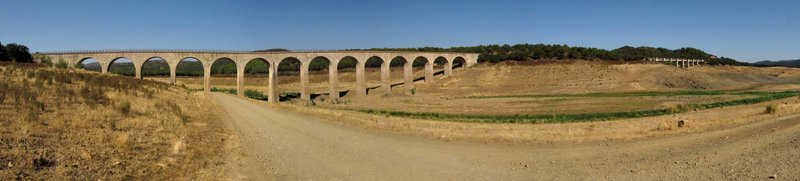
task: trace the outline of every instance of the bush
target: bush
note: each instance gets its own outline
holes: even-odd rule
[[[249,90],[245,90],[245,93],[244,91],[246,97],[259,100],[266,100],[269,98],[261,92],[259,91],[248,89]]]
[[[122,113],[124,115],[129,115],[129,114],[131,110],[131,104],[128,100],[121,102],[117,107],[121,114]]]
[[[80,93],[84,100],[88,105],[93,106],[100,104],[101,105],[105,105],[108,101],[108,97],[106,97],[105,93],[102,88],[90,88],[86,86],[85,86],[81,88]]]
[[[224,93],[236,95],[237,94],[237,90],[235,89],[230,89],[220,88],[212,87],[211,90],[211,92],[222,92]]]
[[[56,67],[61,68],[67,68],[68,66],[68,65],[63,59],[59,59],[59,60],[55,65]]]
[[[779,112],[780,110],[780,106],[776,104],[770,104],[766,106],[765,113],[769,114],[773,114]]]

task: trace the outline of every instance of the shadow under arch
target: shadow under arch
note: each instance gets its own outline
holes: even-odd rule
[[[435,58],[433,62],[433,73],[434,77],[438,76],[442,76],[445,74],[445,70],[444,69],[447,64],[447,60],[448,61],[445,57],[441,56],[439,56]]]
[[[395,87],[401,85],[403,85],[405,80],[405,66],[408,62],[408,60],[404,57],[400,56],[396,56],[390,60],[390,73],[390,77],[391,87]],[[394,73],[391,69],[395,69],[398,67],[402,68],[399,75],[396,76],[391,74],[392,73]],[[395,80],[399,79],[399,81]]]

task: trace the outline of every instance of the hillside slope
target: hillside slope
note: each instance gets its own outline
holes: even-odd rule
[[[60,69],[11,64],[0,67],[0,180],[50,180],[54,178],[80,180],[162,180],[218,177],[223,172],[217,166],[222,165],[230,134],[221,119],[226,115],[212,103],[179,87],[157,82],[132,79],[127,77],[96,73],[80,70]]]
[[[730,89],[741,89],[770,84],[782,84],[796,82],[800,75],[800,71],[788,68],[775,67],[767,68],[732,66],[699,66],[685,69],[663,64],[615,64],[603,62],[581,61],[575,61],[564,63],[527,63],[509,62],[497,64],[483,64],[470,68],[466,71],[457,71],[458,75],[438,82],[439,86],[423,86],[419,91],[435,94],[439,92],[451,95],[490,95],[501,94],[505,95],[522,94],[570,94],[604,92],[659,91],[693,89],[713,90]]]

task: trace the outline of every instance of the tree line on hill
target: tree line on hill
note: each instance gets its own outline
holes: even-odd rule
[[[677,58],[700,59],[707,60],[707,63],[713,65],[743,65],[752,66],[752,64],[724,57],[717,58],[713,55],[698,49],[689,47],[670,50],[672,49],[642,46],[638,47],[625,46],[612,50],[607,50],[598,48],[580,47],[571,47],[567,45],[527,44],[503,45],[493,44],[489,45],[468,46],[447,48],[433,47],[407,48],[383,48],[361,49],[350,49],[354,50],[406,51],[457,52],[479,53],[478,62],[488,62],[495,63],[505,61],[549,60],[569,60],[573,59],[592,60],[621,61],[640,61],[646,58]]]
[[[13,43],[9,43],[11,44],[4,45],[0,42],[0,61],[11,61],[23,63],[32,63],[33,59],[30,53],[29,52],[29,48],[24,45]]]
[[[797,59],[793,60],[788,60],[770,61],[768,60],[756,62],[752,64],[754,64],[764,66],[774,66],[793,67],[800,68],[800,59]]]

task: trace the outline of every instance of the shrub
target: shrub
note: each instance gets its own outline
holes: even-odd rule
[[[36,55],[35,56],[40,60],[42,61],[39,63],[45,64],[49,66],[53,66],[52,58],[50,56],[38,54]]]
[[[259,91],[248,89],[249,90],[245,90],[245,96],[249,98],[260,100],[265,100],[269,98],[261,92]]]
[[[86,86],[85,86],[81,88],[80,93],[86,103],[91,106],[94,106],[99,104],[102,105],[106,104],[108,102],[108,98],[106,97],[105,92],[101,89],[103,88],[95,88],[93,89]]]
[[[237,94],[237,90],[235,89],[230,89],[220,88],[212,87],[211,90],[211,92],[220,92],[229,94],[233,94],[235,95]]]
[[[765,113],[769,114],[773,114],[779,112],[780,110],[780,106],[776,104],[770,104],[766,106]]]
[[[63,59],[59,59],[59,61],[54,65],[58,68],[67,68],[68,66],[67,61],[66,63]]]
[[[121,114],[125,115],[129,115],[129,114],[131,110],[131,104],[128,100],[121,102],[117,107]]]

